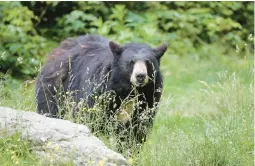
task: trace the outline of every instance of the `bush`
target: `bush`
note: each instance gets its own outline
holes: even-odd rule
[[[241,52],[249,52],[253,51],[253,33],[254,24],[253,15],[254,7],[252,2],[116,2],[21,2],[1,2],[0,7],[1,11],[0,15],[0,19],[3,20],[0,24],[0,56],[0,71],[5,73],[9,71],[15,76],[35,76],[42,60],[48,50],[57,43],[66,38],[82,35],[88,33],[94,33],[102,35],[120,43],[133,42],[146,42],[154,46],[166,41],[169,46],[168,53],[180,56],[198,56],[201,58],[209,58],[201,55],[197,55],[197,50],[209,44],[218,45],[224,45],[226,54],[232,49],[236,49]],[[251,46],[247,47],[247,39],[252,42]],[[54,45],[51,44],[54,39]]]
[[[38,68],[40,64],[41,56],[47,53],[47,40],[43,37],[38,34],[34,26],[34,21],[38,21],[38,17],[34,15],[32,11],[27,8],[26,6],[22,6],[19,2],[6,3],[2,2],[0,5],[1,14],[0,12],[0,18],[3,22],[0,22],[0,65],[0,71],[5,72],[9,71],[12,75],[17,77],[22,76],[33,76],[38,72]]]

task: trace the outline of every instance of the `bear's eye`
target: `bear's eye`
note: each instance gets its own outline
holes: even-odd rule
[[[130,64],[134,64],[135,62],[135,60],[133,58],[130,62]]]
[[[145,59],[146,64],[150,65],[151,63],[151,61],[147,59],[146,61]]]

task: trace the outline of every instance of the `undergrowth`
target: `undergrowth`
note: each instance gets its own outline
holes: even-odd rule
[[[15,133],[11,136],[7,136],[6,133],[5,133],[1,131],[0,134],[0,162],[2,166],[20,165],[21,166],[32,165],[36,165],[37,157],[36,159],[35,155],[31,154],[31,142],[27,140],[22,140],[21,138],[21,134],[18,132]]]

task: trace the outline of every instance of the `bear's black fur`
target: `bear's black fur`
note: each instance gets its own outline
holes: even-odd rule
[[[142,128],[151,126],[156,112],[157,105],[160,100],[162,87],[162,78],[159,67],[160,67],[160,59],[168,47],[164,44],[154,49],[146,44],[134,43],[129,43],[121,46],[113,42],[110,42],[105,38],[95,35],[86,35],[78,37],[77,39],[70,38],[62,42],[60,47],[55,49],[48,57],[47,61],[38,76],[36,88],[37,112],[41,114],[47,114],[57,118],[58,112],[58,106],[56,102],[57,91],[61,85],[64,92],[76,92],[71,95],[73,99],[77,104],[80,100],[85,99],[87,108],[91,108],[95,103],[94,96],[99,96],[106,92],[114,92],[114,100],[111,101],[107,110],[106,110],[108,117],[116,113],[120,106],[122,101],[129,96],[138,95],[138,101],[133,113],[132,118],[129,122],[125,124],[125,127],[133,126],[133,130],[135,137],[138,142],[142,142],[146,138],[147,130]],[[137,60],[143,61],[146,65],[147,69],[147,73],[149,80],[147,84],[143,86],[139,86],[135,87],[130,81],[134,63]],[[144,122],[141,117],[143,112],[150,108],[148,121]]]

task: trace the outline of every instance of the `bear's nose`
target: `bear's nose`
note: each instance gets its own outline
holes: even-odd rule
[[[146,78],[146,74],[140,73],[138,74],[136,74],[136,76],[137,82],[142,83],[143,83],[145,78]]]

